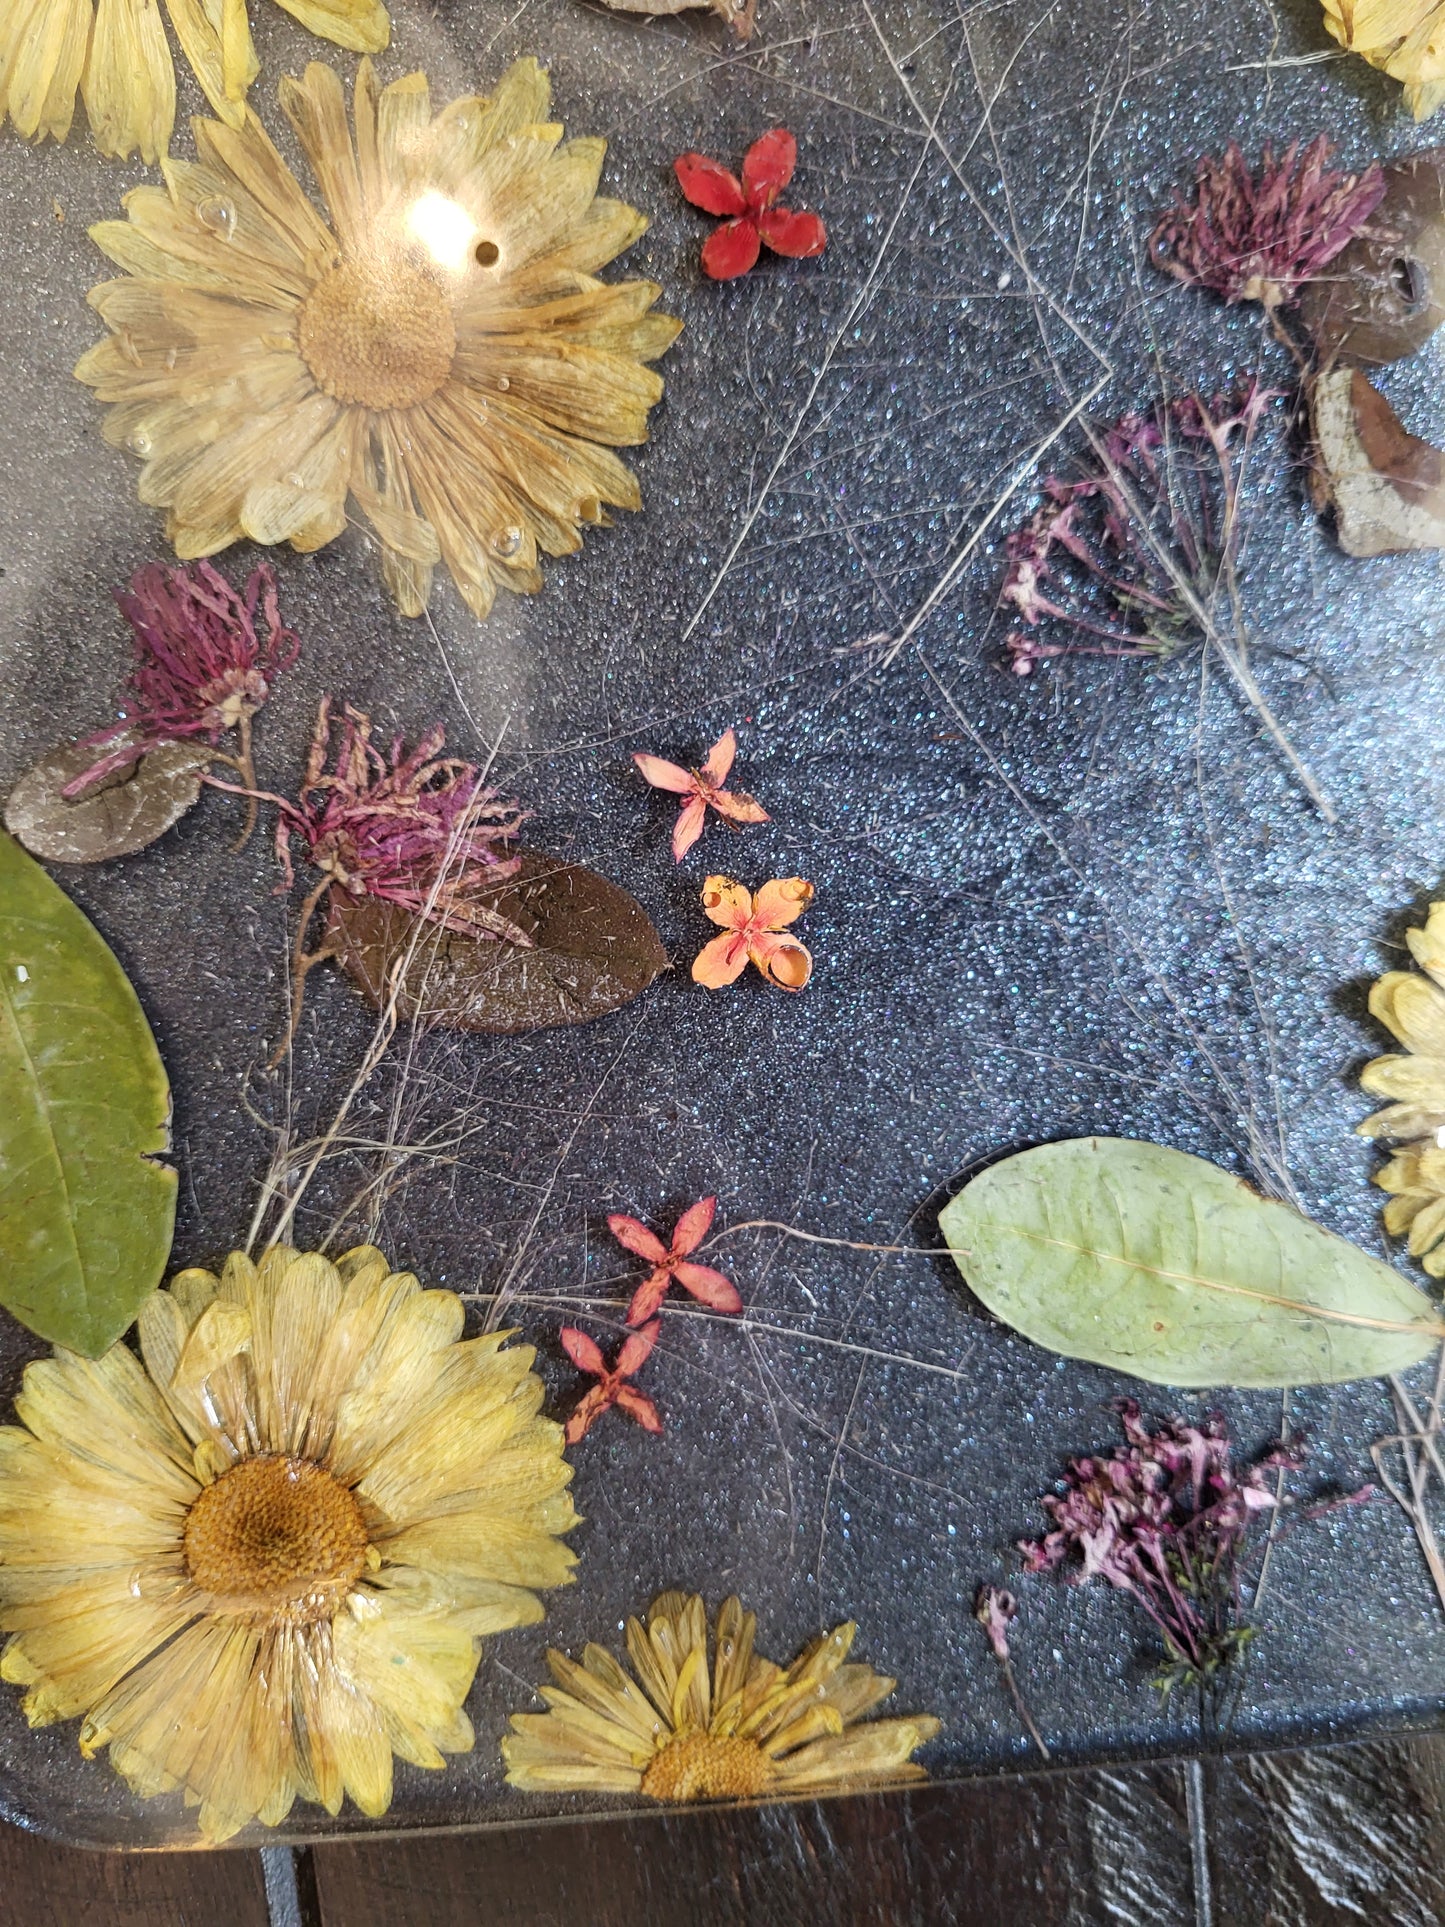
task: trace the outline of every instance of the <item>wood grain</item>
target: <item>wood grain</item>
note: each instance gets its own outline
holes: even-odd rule
[[[769,1809],[554,1827],[545,1831],[316,1848],[310,1866],[323,1927],[480,1927],[726,1927],[932,1927],[932,1922],[983,1927],[1085,1927],[1085,1923],[1130,1921],[1162,1927],[1193,1923],[1181,1774],[1174,1767],[1142,1767],[1120,1774],[1064,1774]]]
[[[259,1856],[253,1853],[103,1854],[57,1846],[7,1825],[0,1825],[0,1923],[13,1927],[267,1927],[268,1914]]]

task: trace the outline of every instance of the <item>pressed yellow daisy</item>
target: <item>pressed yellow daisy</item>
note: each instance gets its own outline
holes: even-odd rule
[[[859,1664],[844,1664],[857,1628],[849,1622],[816,1641],[786,1670],[754,1654],[755,1617],[732,1596],[718,1610],[712,1664],[703,1599],[669,1590],[653,1602],[646,1625],[629,1618],[625,1637],[635,1679],[601,1646],[587,1645],[580,1666],[554,1650],[547,1657],[557,1686],[541,1688],[549,1713],[512,1716],[512,1733],[502,1742],[509,1784],[521,1789],[638,1793],[662,1803],[827,1792],[927,1778],[909,1756],[939,1730],[939,1720],[927,1715],[860,1722],[863,1715],[891,1694],[896,1683]]]
[[[378,91],[370,61],[359,65],[352,142],[340,80],[320,63],[281,85],[281,99],[323,193],[329,223],[303,193],[253,115],[239,131],[197,120],[198,164],[167,164],[168,191],[145,186],[126,196],[128,220],[100,223],[91,234],[129,276],[97,287],[89,297],[112,331],[75,370],[109,404],[106,438],[143,456],[140,499],[168,510],[167,533],[183,559],[208,555],[243,537],[312,551],[346,527],[348,497],[372,525],[390,590],[404,614],[421,614],[440,560],[473,611],[486,615],[498,584],[531,593],[542,584],[538,558],[577,550],[584,524],[606,522],[606,506],[640,507],[638,483],[611,449],[641,442],[663,382],[650,368],[682,324],[650,311],[661,290],[652,282],[605,283],[594,276],[646,229],[635,209],[595,195],[606,143],[563,138],[548,121],[549,81],[533,59],[514,64],[490,99],[466,97],[433,115],[426,77],[418,72]]]
[[[1373,1181],[1390,1194],[1382,1216],[1387,1231],[1396,1236],[1408,1234],[1408,1250],[1431,1276],[1445,1277],[1445,1170],[1445,1151],[1431,1139],[1411,1144],[1397,1151]]]
[[[1386,973],[1372,986],[1369,1001],[1370,1012],[1406,1046],[1406,1053],[1389,1054],[1371,1061],[1361,1073],[1361,1086],[1370,1094],[1395,1100],[1357,1127],[1361,1135],[1406,1140],[1431,1136],[1445,1128],[1445,904],[1431,905],[1425,927],[1407,932],[1407,944],[1425,975],[1403,970]]]
[[[94,140],[103,154],[122,159],[136,150],[150,164],[166,152],[174,124],[176,74],[156,0],[0,0],[0,124],[7,113],[22,137],[66,139],[72,123],[77,88],[83,96]],[[244,0],[165,0],[171,28],[211,105],[234,128],[244,125],[246,95],[258,69]],[[378,52],[389,44],[390,18],[380,0],[278,0],[283,7],[311,31],[340,46],[360,52]]]
[[[1445,100],[1445,0],[1322,0],[1326,28],[1339,43],[1404,84],[1405,99],[1418,122],[1436,111]]]
[[[82,1753],[109,1747],[112,1764],[142,1796],[182,1792],[209,1840],[223,1840],[254,1819],[277,1825],[299,1795],[337,1813],[346,1792],[368,1816],[391,1802],[393,1754],[432,1769],[474,1742],[463,1704],[478,1665],[479,1637],[542,1617],[533,1588],[566,1583],[574,1557],[557,1537],[575,1524],[558,1426],[537,1416],[543,1393],[528,1348],[503,1349],[505,1333],[463,1341],[461,1300],[390,1271],[380,1251],[364,1246],[333,1262],[277,1246],[257,1264],[233,1253],[220,1276],[186,1270],[148,1301],[138,1320],[142,1362],[122,1343],[94,1363],[64,1351],[27,1369],[15,1427],[0,1428],[0,1627],[11,1633],[0,1674],[28,1688],[23,1704],[32,1726],[79,1717]]]

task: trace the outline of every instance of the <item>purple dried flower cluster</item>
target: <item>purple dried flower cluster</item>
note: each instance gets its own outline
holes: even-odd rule
[[[116,599],[133,632],[134,662],[129,681],[134,703],[120,722],[88,740],[96,748],[123,735],[126,740],[65,786],[65,796],[76,795],[135,762],[136,757],[164,742],[200,737],[215,745],[227,731],[240,727],[244,741],[251,719],[267,699],[275,676],[295,663],[300,638],[280,620],[274,571],[264,563],[254,571],[241,594],[208,562],[168,569],[154,563],[135,572],[128,592],[117,592]]]
[[[1294,300],[1301,285],[1319,274],[1355,236],[1382,200],[1387,185],[1378,162],[1356,176],[1326,166],[1333,147],[1322,133],[1302,151],[1294,141],[1277,161],[1270,145],[1265,146],[1258,175],[1251,172],[1237,143],[1231,142],[1222,159],[1204,156],[1197,163],[1194,201],[1176,197],[1175,205],[1161,216],[1149,241],[1150,256],[1156,267],[1188,285],[1210,288],[1227,302],[1258,301],[1271,313]]]
[[[1201,635],[1200,612],[1209,608],[1226,565],[1232,568],[1238,543],[1237,499],[1240,475],[1265,412],[1277,396],[1252,377],[1236,395],[1208,405],[1192,395],[1145,414],[1130,411],[1095,436],[1078,480],[1045,477],[1043,503],[1030,520],[1005,540],[1008,567],[999,602],[1015,611],[1027,627],[1011,632],[1006,645],[1013,672],[1027,676],[1040,661],[1076,653],[1164,657]],[[1050,641],[1036,631],[1047,621],[1059,623],[1086,640]]]
[[[475,764],[441,756],[445,731],[438,725],[406,753],[399,735],[385,753],[372,742],[370,718],[347,706],[331,772],[326,767],[333,729],[330,699],[322,702],[297,801],[274,798],[280,809],[275,842],[289,886],[294,882],[290,845],[293,835],[303,839],[308,861],[325,874],[317,893],[333,885],[355,897],[372,896],[465,935],[531,942],[527,935],[479,899],[517,871],[520,860],[502,847],[514,840],[523,819],[518,808],[489,789]]]
[[[1079,1585],[1097,1577],[1137,1599],[1163,1637],[1167,1660],[1157,1682],[1166,1693],[1181,1683],[1214,1690],[1222,1669],[1242,1650],[1252,1630],[1241,1622],[1240,1559],[1253,1517],[1276,1507],[1276,1497],[1266,1480],[1267,1469],[1297,1467],[1303,1460],[1297,1447],[1278,1447],[1241,1472],[1233,1466],[1229,1436],[1221,1418],[1212,1416],[1196,1427],[1176,1418],[1149,1432],[1134,1401],[1114,1401],[1128,1443],[1109,1457],[1085,1457],[1070,1461],[1060,1493],[1041,1500],[1056,1526],[1040,1540],[1019,1542],[1026,1571],[1063,1571],[1069,1583]]]

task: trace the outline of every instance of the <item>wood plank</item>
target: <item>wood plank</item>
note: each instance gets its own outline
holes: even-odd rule
[[[1149,1921],[1149,1927],[1195,1927],[1182,1774],[1171,1766],[1151,1766],[1115,1773],[1064,1773],[748,1811],[715,1812],[369,1844],[318,1846],[308,1858],[323,1927],[478,1927],[715,1927],[934,1927],[935,1922],[978,1927],[1075,1927]]]
[[[120,1855],[61,1847],[7,1825],[0,1826],[0,1919],[17,1927],[267,1927],[268,1913],[259,1855],[251,1852]]]
[[[1244,1756],[1212,1763],[1204,1770],[1216,1927],[1361,1927],[1361,1923],[1389,1922],[1391,1927],[1436,1927],[1445,1917],[1445,1740],[1416,1737],[1305,1751]]]

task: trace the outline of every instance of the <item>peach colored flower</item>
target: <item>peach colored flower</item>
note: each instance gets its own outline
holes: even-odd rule
[[[692,977],[711,990],[735,983],[750,959],[769,981],[788,991],[802,990],[812,974],[812,956],[796,939],[778,934],[806,910],[815,893],[812,884],[801,878],[771,879],[755,895],[734,880],[716,875],[707,877],[701,896],[707,917],[723,927],[724,934],[710,941],[693,962]]]

